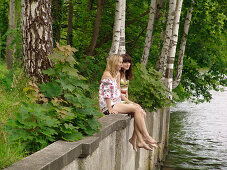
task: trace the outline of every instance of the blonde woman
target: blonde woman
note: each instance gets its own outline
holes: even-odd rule
[[[120,74],[119,72],[122,66],[123,58],[119,55],[111,55],[108,60],[106,69],[103,74],[99,90],[99,101],[100,111],[107,115],[110,114],[133,114],[134,118],[134,132],[136,135],[138,139],[137,147],[142,148],[152,151],[152,147],[151,149],[148,144],[149,144],[154,147],[158,147],[153,143],[153,139],[149,134],[147,130],[143,114],[139,108],[137,107],[138,106],[121,103],[121,93],[117,82],[117,78],[118,78]]]

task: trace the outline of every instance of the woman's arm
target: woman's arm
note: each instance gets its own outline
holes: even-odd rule
[[[124,101],[126,101],[130,103],[134,103],[128,99],[128,98],[121,94],[121,99]]]
[[[111,107],[111,103],[110,98],[105,98],[107,104],[108,110],[110,114],[116,114],[119,112],[115,110]]]

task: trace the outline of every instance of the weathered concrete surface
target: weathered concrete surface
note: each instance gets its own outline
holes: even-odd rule
[[[134,119],[127,115],[111,115],[105,116],[100,119],[102,126],[100,132],[95,134],[91,137],[87,137],[82,140],[75,142],[58,141],[14,164],[5,170],[139,170],[158,169],[161,160],[168,144],[169,113],[169,109],[162,109],[157,112],[147,113],[146,122],[150,135],[160,143],[159,148],[152,150],[154,151],[149,152],[143,149],[138,149],[138,153],[133,150],[131,145],[128,141],[132,134],[133,130]]]

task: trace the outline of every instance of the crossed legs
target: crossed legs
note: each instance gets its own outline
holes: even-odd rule
[[[133,145],[134,150],[136,150],[136,138],[138,138],[138,142],[137,146],[148,150],[153,150],[146,144],[149,144],[154,147],[157,147],[154,140],[149,134],[147,130],[143,114],[140,108],[134,105],[125,104],[121,103],[117,103],[119,104],[114,105],[114,109],[123,114],[133,113],[134,115],[134,129],[132,138],[128,141]]]

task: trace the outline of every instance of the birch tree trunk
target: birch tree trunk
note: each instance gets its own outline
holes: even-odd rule
[[[146,37],[145,41],[145,45],[143,53],[141,60],[141,63],[144,63],[144,65],[147,65],[148,58],[149,54],[152,41],[152,34],[154,26],[154,23],[156,11],[156,0],[151,0],[150,11],[148,24],[147,29]]]
[[[170,41],[172,34],[172,30],[174,18],[176,6],[176,1],[178,0],[169,0],[169,9],[168,14],[167,25],[165,33],[165,38],[161,52],[160,56],[159,57],[156,66],[157,64],[157,67],[158,71],[162,73],[163,77],[165,77],[165,72],[166,68],[167,58],[169,53],[169,49]]]
[[[53,44],[52,37],[53,39],[52,30],[51,7],[51,0],[41,0],[37,1],[33,0],[21,0],[22,12],[21,17],[22,39],[23,49],[24,65],[24,69],[27,74],[31,77],[34,82],[42,83],[47,81],[48,77],[42,73],[42,70],[47,69],[52,66],[49,60],[46,56],[53,52]]]
[[[122,0],[116,0],[115,18],[113,32],[113,36],[112,45],[110,50],[109,55],[116,54],[117,54],[119,50],[120,38],[120,34],[121,22]]]
[[[73,1],[71,0],[69,3],[69,7],[68,22],[68,26],[67,41],[67,45],[72,45],[72,36],[73,38],[72,31],[72,26],[73,12]]]
[[[11,34],[10,36],[10,32],[7,36],[6,52],[6,59],[7,69],[11,69],[12,67],[13,53],[14,49],[10,49],[10,45],[11,45],[13,39]],[[12,31],[10,30],[15,29],[15,0],[10,0],[10,4],[9,17],[9,28],[8,30]]]
[[[177,44],[178,38],[179,25],[181,12],[182,4],[183,0],[178,0],[176,9],[174,22],[173,27],[173,31],[171,40],[170,45],[170,49],[169,54],[167,67],[165,77],[165,84],[167,85],[167,89],[168,87],[171,93],[172,91],[172,86],[173,74],[174,62],[176,51]],[[171,97],[172,99],[172,96]]]
[[[120,40],[118,54],[124,54],[126,53],[125,40],[125,21],[126,15],[125,17],[126,9],[126,0],[122,0],[121,16],[121,20],[120,35]]]
[[[97,0],[97,7],[96,18],[94,26],[94,29],[92,39],[90,45],[88,49],[88,55],[91,56],[93,55],[94,51],[98,38],[99,34],[99,30],[101,22],[102,10],[103,10],[104,2],[103,0]]]
[[[191,20],[193,10],[193,6],[194,2],[192,0],[192,5],[190,9],[187,12],[187,14],[184,26],[184,30],[181,41],[179,55],[178,59],[177,72],[173,82],[173,89],[174,89],[179,85],[181,78],[183,66],[183,60],[186,44],[188,34]]]

